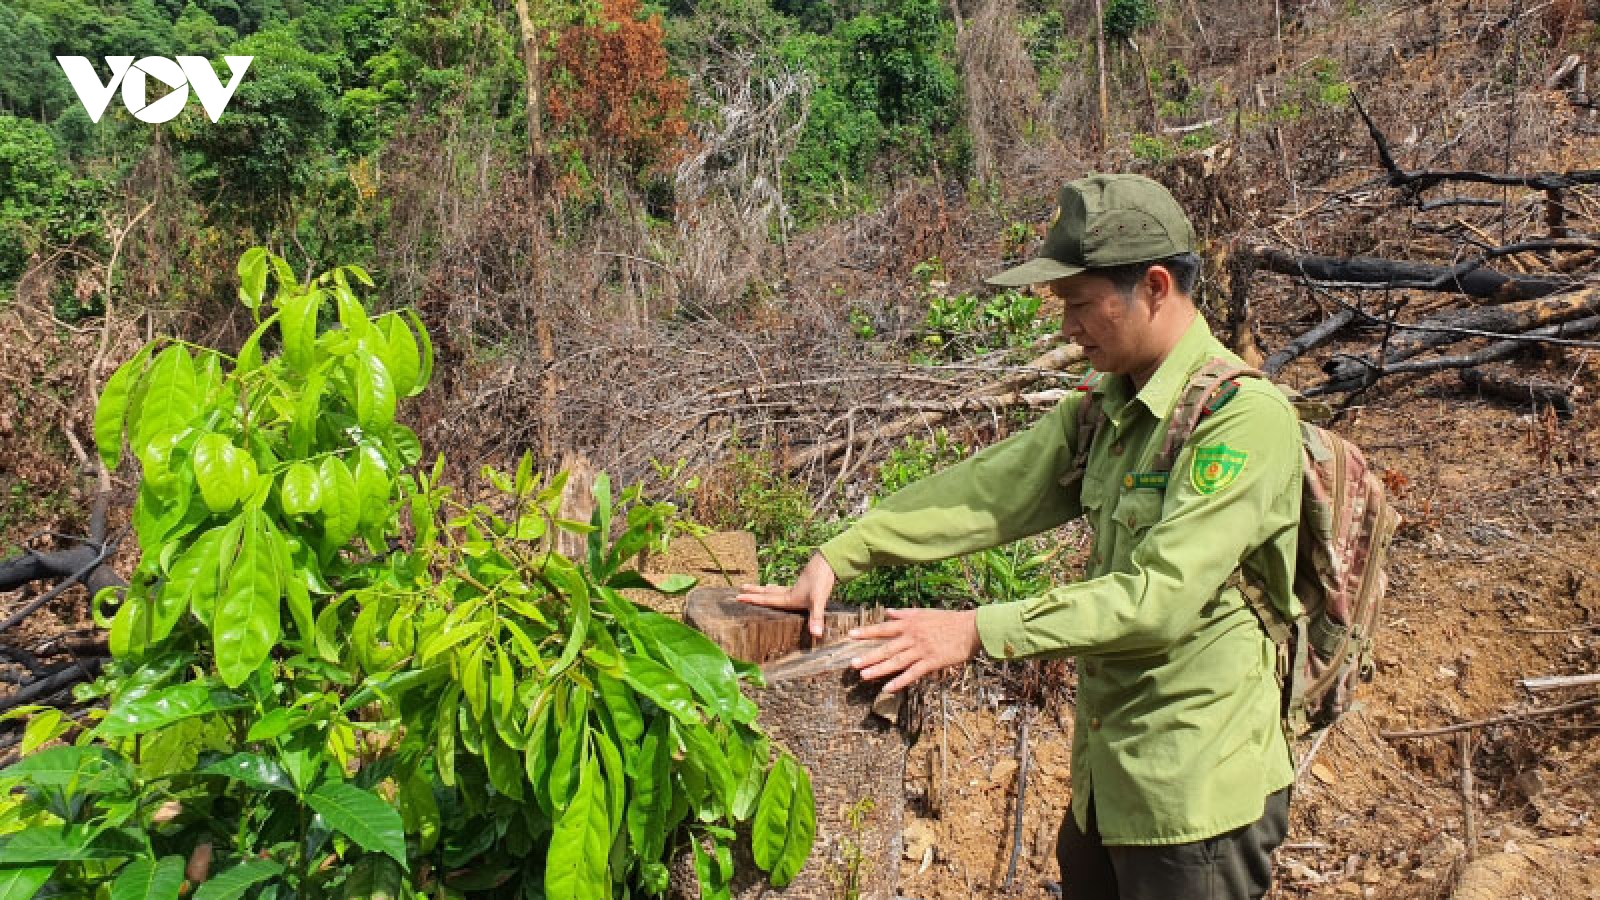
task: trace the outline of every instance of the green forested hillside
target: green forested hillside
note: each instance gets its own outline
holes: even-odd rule
[[[149,294],[221,285],[209,277],[245,246],[261,241],[302,260],[359,262],[383,273],[378,247],[399,227],[423,254],[442,238],[433,227],[398,221],[392,182],[414,173],[446,181],[435,163],[470,146],[477,189],[538,160],[538,192],[562,206],[562,232],[573,239],[599,216],[636,199],[657,227],[670,229],[676,200],[673,167],[696,149],[694,130],[720,113],[710,76],[732,59],[750,67],[752,80],[785,78],[794,85],[772,125],[793,132],[781,170],[788,229],[872,204],[876,184],[893,175],[966,170],[969,153],[960,128],[952,22],[936,0],[873,0],[856,3],[682,3],[641,7],[635,0],[580,2],[531,1],[527,10],[540,108],[530,121],[521,25],[514,3],[352,0],[133,0],[2,0],[0,14],[0,292],[11,292],[26,270],[46,277],[58,315],[69,321],[99,311],[99,299],[76,296],[73,274],[110,256],[111,230],[151,199],[180,242],[130,253],[114,276]],[[211,123],[195,102],[177,120],[158,126],[136,121],[115,98],[100,123],[91,123],[53,57],[101,57],[203,55],[220,68],[224,54],[254,56],[251,68],[220,121]],[[1059,12],[1042,12],[1034,29],[1046,42],[1059,31]]]

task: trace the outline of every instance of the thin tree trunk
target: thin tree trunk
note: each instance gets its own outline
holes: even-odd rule
[[[1150,119],[1150,131],[1153,137],[1160,134],[1160,126],[1158,110],[1153,94],[1148,65],[1142,50],[1130,34],[1126,39],[1134,53],[1139,65],[1141,81],[1143,85],[1148,107]]]
[[[540,90],[541,85],[539,40],[529,7],[529,0],[516,0],[515,6],[521,30],[525,70],[526,110],[530,156],[537,159],[542,153],[542,112]]]
[[[1102,0],[1092,0],[1095,18],[1094,28],[1098,85],[1098,148],[1102,150],[1106,147],[1109,125],[1109,110],[1107,80],[1106,45],[1104,26],[1104,14]]]

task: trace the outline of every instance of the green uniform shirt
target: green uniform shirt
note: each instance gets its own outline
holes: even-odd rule
[[[1265,797],[1293,782],[1292,757],[1280,724],[1274,645],[1229,579],[1242,560],[1284,611],[1299,614],[1291,591],[1300,501],[1301,453],[1297,417],[1285,397],[1266,381],[1245,378],[1233,398],[1204,419],[1175,461],[1165,489],[1137,476],[1152,464],[1189,377],[1213,357],[1237,361],[1198,317],[1144,388],[1135,394],[1126,376],[1107,376],[1092,393],[1074,391],[1033,427],[888,497],[820,551],[842,580],[873,567],[944,559],[1033,535],[1085,514],[1096,536],[1085,579],[1023,601],[986,605],[976,611],[983,648],[993,657],[1077,656],[1080,680],[1072,752],[1073,814],[1084,828],[1091,795],[1100,833],[1106,844],[1159,845],[1199,841],[1251,823],[1262,815]],[[1073,471],[1079,402],[1100,402],[1105,413],[1081,477]]]

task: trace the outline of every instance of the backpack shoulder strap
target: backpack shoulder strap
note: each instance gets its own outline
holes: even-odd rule
[[[1153,464],[1153,471],[1170,472],[1175,459],[1204,417],[1222,407],[1237,389],[1236,379],[1242,377],[1267,377],[1256,368],[1236,365],[1220,358],[1214,358],[1191,376],[1169,421],[1165,437]]]
[[[1095,434],[1104,416],[1101,406],[1093,397],[1093,392],[1103,378],[1103,374],[1090,369],[1072,389],[1083,393],[1076,410],[1076,438],[1073,463],[1070,470],[1059,478],[1060,485],[1067,486],[1084,476]]]

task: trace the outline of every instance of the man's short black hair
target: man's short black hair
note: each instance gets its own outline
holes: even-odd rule
[[[1093,273],[1109,279],[1118,291],[1130,297],[1135,287],[1152,266],[1160,265],[1171,273],[1178,289],[1186,295],[1192,296],[1201,270],[1202,260],[1197,254],[1190,252],[1164,258],[1111,267],[1093,269]]]

